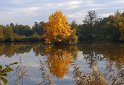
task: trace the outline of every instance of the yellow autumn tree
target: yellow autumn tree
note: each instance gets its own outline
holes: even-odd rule
[[[45,23],[44,28],[44,32],[45,42],[48,43],[59,42],[63,42],[67,41],[72,32],[71,27],[68,23],[67,21],[67,17],[63,15],[64,14],[60,11],[58,11],[53,14],[49,16],[49,18],[48,22]]]

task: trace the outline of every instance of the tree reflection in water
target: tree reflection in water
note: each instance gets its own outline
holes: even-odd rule
[[[65,49],[63,49],[60,47],[47,47],[46,50],[45,54],[47,55],[48,59],[48,66],[50,70],[50,73],[54,75],[55,76],[60,79],[64,77],[64,76],[67,72],[68,70],[68,66],[71,62],[71,57],[72,57],[69,51]]]
[[[11,57],[15,55],[27,53],[31,51],[31,46],[33,46],[28,44],[28,43],[0,43],[0,56],[6,55],[4,56],[7,57]]]
[[[38,85],[42,85],[40,84],[46,85],[46,84],[50,85],[54,85],[55,82],[54,81],[53,77],[54,77],[60,80],[61,79],[65,78],[64,77],[68,72],[69,67],[73,66],[73,78],[76,84],[77,85],[113,85],[123,85],[124,81],[124,45],[118,44],[97,44],[87,43],[79,44],[78,47],[76,45],[66,46],[59,46],[49,45],[38,43],[31,43],[33,44],[26,43],[20,44],[14,43],[16,44],[0,44],[0,56],[5,55],[5,57],[11,57],[14,55],[28,53],[32,50],[35,54],[35,56],[41,56],[46,58],[46,60],[42,62],[40,62],[41,66],[40,64],[41,79],[38,83]],[[19,61],[21,62],[16,69],[16,75],[18,78],[16,81],[17,85],[21,82],[22,82],[25,76],[27,76],[27,70],[28,68],[24,66],[21,60]],[[84,71],[86,70],[82,70],[78,62],[78,58],[76,57],[83,57],[84,64],[82,64],[81,65],[82,67],[85,63],[85,65],[88,65],[90,69],[90,72],[88,73]],[[103,69],[99,68],[98,62],[102,62],[105,64]],[[77,54],[79,53],[77,52],[82,52],[81,56]],[[84,68],[82,69],[86,69],[88,68]]]
[[[44,50],[42,51],[41,52],[41,54],[45,55],[47,58],[46,62],[40,66],[46,66],[43,68],[48,68],[44,70],[43,69],[41,70],[45,72],[42,74],[46,74],[47,78],[43,79],[45,81],[49,82],[49,84],[53,85],[54,83],[54,81],[49,77],[52,75],[57,78],[60,79],[64,78],[64,76],[68,73],[68,69],[70,64],[72,65],[74,69],[73,73],[74,77],[74,79],[77,85],[109,85],[113,84],[114,85],[118,85],[122,83],[124,83],[123,79],[124,75],[123,68],[121,65],[123,65],[124,61],[123,61],[124,59],[123,54],[124,48],[121,48],[123,47],[112,45],[114,46],[104,45],[89,45],[89,43],[87,47],[87,45],[83,46],[79,46],[79,51],[81,47],[82,54],[84,58],[83,58],[89,66],[91,68],[91,72],[90,73],[86,73],[86,72],[80,70],[80,66],[79,68],[78,65],[74,63],[76,61],[78,50],[77,46],[61,46],[45,45],[42,49]],[[97,66],[97,62],[101,62],[102,61],[108,61],[108,65],[106,65],[106,71],[108,74],[101,72]],[[115,71],[116,75],[112,72],[109,71],[109,69],[113,69],[113,71]],[[113,68],[108,68],[109,66]],[[118,68],[118,71],[115,70]],[[38,52],[36,53],[40,52],[38,49]],[[46,75],[42,75],[43,77]],[[116,66],[113,66],[114,64]],[[117,53],[116,51],[117,49]],[[111,64],[112,66],[110,66]]]
[[[39,85],[43,84],[44,85],[54,85],[54,81],[49,77],[52,75],[59,79],[61,79],[66,75],[68,71],[69,65],[72,61],[73,60],[74,60],[77,55],[78,50],[76,46],[68,46],[62,47],[64,46],[58,46],[48,45],[44,47],[45,51],[44,49],[44,56],[45,54],[47,58],[46,62],[40,62],[41,66],[40,64],[40,68],[42,75],[41,73],[42,79],[41,78],[42,82],[37,85]]]
[[[90,76],[93,76],[95,78],[94,82],[97,82],[99,80],[103,80],[95,84],[96,85],[120,85],[124,84],[124,66],[123,68],[124,62],[124,49],[123,45],[106,44],[102,45],[98,44],[92,44],[91,42],[91,45],[87,44],[81,44],[83,45],[79,46],[79,49],[83,52],[84,58],[90,66],[92,70],[93,71],[89,74],[93,74]],[[106,66],[106,70],[105,68],[106,73],[104,73],[100,72],[98,68],[97,69],[97,64],[95,64],[99,61],[102,61],[105,60],[107,65]],[[91,85],[93,84],[94,85],[94,84],[93,81]]]

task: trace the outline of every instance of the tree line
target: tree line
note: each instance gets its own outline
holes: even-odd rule
[[[102,18],[98,18],[95,11],[89,11],[87,16],[86,17],[84,21],[83,19],[83,24],[79,25],[78,26],[78,35],[80,40],[98,40],[113,41],[124,41],[124,12],[122,13],[118,11],[114,12],[116,13],[112,15],[107,16],[109,17]]]
[[[35,22],[33,26],[31,27],[27,25],[16,24],[10,23],[10,25],[5,25],[7,26],[0,25],[0,41],[40,41],[42,39],[43,35],[43,26],[42,26],[44,22],[39,22],[41,23]]]
[[[64,43],[76,43],[77,41],[92,40],[97,41],[95,40],[110,41],[124,41],[124,12],[120,13],[122,12],[117,11],[112,15],[108,15],[110,16],[102,18],[98,18],[96,12],[94,11],[89,11],[86,16],[82,23],[83,24],[76,24],[76,23],[74,20],[70,25],[67,21],[67,17],[60,11],[58,11],[49,16],[49,18],[47,22],[35,22],[33,26],[31,27],[27,25],[16,24],[10,23],[10,24],[5,26],[1,25],[0,26],[0,41],[16,41],[20,42],[27,41],[43,41],[47,43],[57,43],[55,42]]]

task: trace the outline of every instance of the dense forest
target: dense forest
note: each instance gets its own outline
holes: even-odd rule
[[[42,21],[40,22],[35,22],[33,26],[31,27],[27,25],[15,24],[11,23],[5,26],[4,25],[0,25],[0,41],[3,42],[9,42],[11,41],[18,42],[31,41],[29,42],[38,41],[44,41],[48,43],[53,42],[64,42],[75,43],[78,41],[90,40],[97,41],[95,40],[106,41],[124,41],[124,12],[120,13],[122,12],[117,11],[112,15],[108,15],[110,16],[102,18],[98,18],[96,12],[94,11],[89,11],[86,16],[82,23],[83,24],[76,24],[76,23],[74,20],[70,25],[67,21],[67,19],[61,12],[57,12],[49,16],[49,21],[47,22]]]

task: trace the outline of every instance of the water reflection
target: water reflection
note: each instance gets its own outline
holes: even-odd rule
[[[32,47],[30,45],[29,46],[27,42],[27,44],[15,43],[5,43],[7,44],[0,43],[0,56],[5,55],[5,57],[12,57],[14,55],[22,54],[30,52]]]
[[[60,79],[62,79],[63,78],[65,74],[67,74],[69,66],[69,64],[72,62],[73,56],[74,58],[77,53],[75,54],[75,50],[77,52],[77,49],[75,49],[74,45],[73,48],[70,46],[68,47],[67,45],[66,47],[60,46],[46,46],[45,49],[44,54],[45,52],[46,57],[49,57],[47,58],[48,60],[48,66],[50,70],[50,73]]]
[[[42,80],[41,78],[42,82],[41,82],[37,85],[43,85],[41,84],[46,85],[54,85],[54,81],[49,77],[52,76],[53,76],[59,79],[62,79],[67,73],[69,68],[69,64],[71,64],[71,63],[75,58],[76,56],[77,58],[77,53],[78,51],[77,46],[58,46],[50,45],[46,45],[44,48],[44,52],[43,52],[44,54],[47,58],[47,60],[42,62],[40,60],[40,68],[42,75],[41,73]]]
[[[91,44],[90,46],[87,44],[84,45],[82,44],[79,49],[83,52],[84,58],[90,66],[90,67],[92,70],[91,74],[93,74],[90,76],[94,77],[95,80],[92,82],[90,82],[90,85],[99,85],[97,84],[102,85],[119,85],[124,84],[124,67],[123,69],[124,61],[124,45],[116,44]],[[106,73],[102,73],[98,68],[96,63],[99,61],[104,61],[102,60],[106,60],[106,70],[105,68]],[[89,78],[88,80],[90,80]],[[93,80],[92,78],[91,80]]]
[[[2,56],[10,58],[10,62],[15,55],[18,60],[19,64],[15,67],[14,68],[14,76],[16,76],[16,78],[14,84],[17,85],[23,85],[29,84],[29,82],[33,82],[33,85],[54,85],[59,84],[61,80],[63,85],[65,81],[67,83],[71,85],[73,84],[78,85],[119,85],[124,84],[124,45],[122,44],[100,43],[101,44],[95,43],[86,43],[75,45],[64,46],[60,46],[48,45],[40,43],[12,43],[2,44],[1,42],[0,47],[0,55],[2,60],[3,58]],[[29,64],[29,66],[28,67],[27,62],[37,62],[32,68],[33,63]],[[33,52],[35,55],[31,58]],[[30,54],[27,57],[26,56],[25,58],[26,54]],[[34,79],[34,80],[30,80],[30,77]],[[29,81],[25,84],[26,79],[27,81]],[[35,79],[35,77],[39,77],[37,78]],[[30,69],[31,71],[28,70]]]

